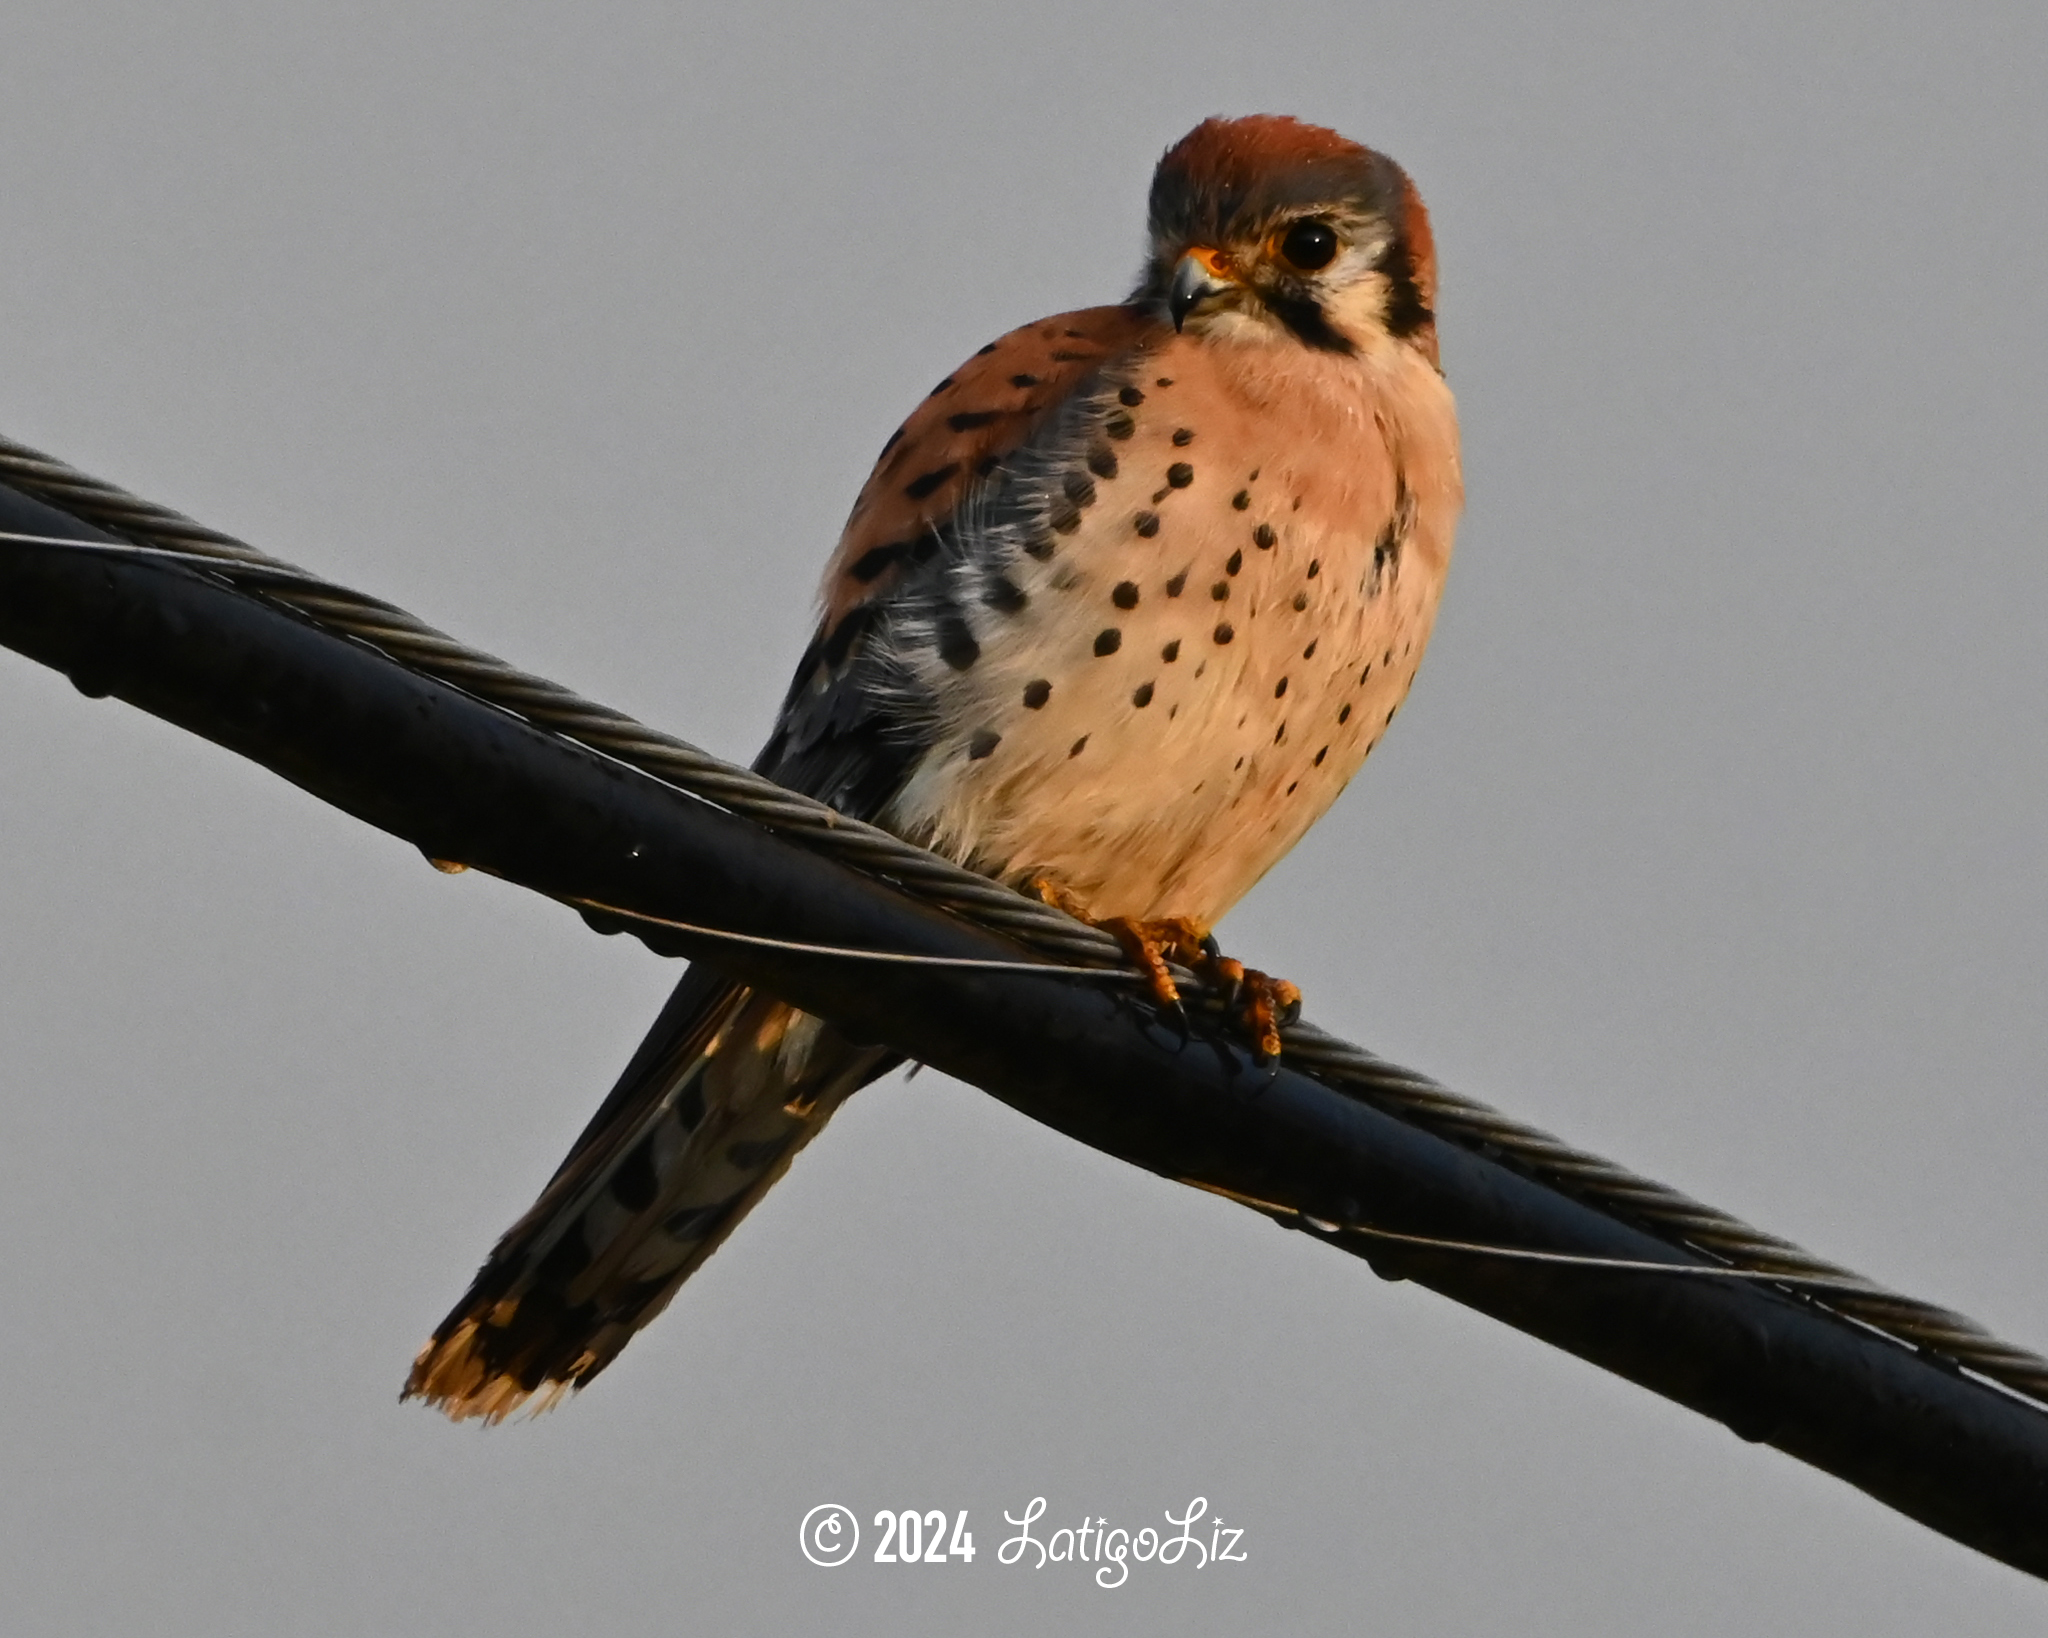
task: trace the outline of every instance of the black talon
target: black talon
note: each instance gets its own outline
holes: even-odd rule
[[[1177,999],[1160,1009],[1161,1014],[1176,1030],[1180,1047],[1184,1049],[1194,1042],[1195,1036],[1193,1023],[1182,1000]]]

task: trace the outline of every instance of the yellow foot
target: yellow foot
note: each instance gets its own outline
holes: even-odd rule
[[[1059,884],[1039,875],[1028,882],[1028,889],[1043,901],[1114,935],[1145,978],[1153,999],[1163,1007],[1180,1010],[1181,995],[1167,964],[1170,959],[1190,970],[1220,995],[1227,1014],[1247,1032],[1262,1059],[1277,1059],[1283,1050],[1278,1029],[1299,1017],[1302,995],[1295,983],[1259,972],[1221,954],[1213,939],[1191,920],[1179,917],[1144,920],[1122,917],[1096,918]]]
[[[1224,994],[1225,1004],[1251,1037],[1261,1058],[1273,1061],[1281,1055],[1280,1026],[1294,1022],[1300,1016],[1302,992],[1292,981],[1274,977],[1217,954],[1197,970]]]

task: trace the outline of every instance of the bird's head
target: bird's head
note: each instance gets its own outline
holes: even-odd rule
[[[1278,115],[1206,120],[1166,152],[1155,171],[1150,197],[1150,256],[1133,302],[1150,307],[1180,330],[1234,340],[1292,340],[1322,350],[1354,354],[1387,338],[1415,347],[1436,363],[1435,260],[1427,213],[1410,179],[1392,160],[1326,129]]]

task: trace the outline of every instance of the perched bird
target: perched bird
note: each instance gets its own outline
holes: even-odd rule
[[[1148,259],[1127,301],[1042,320],[990,342],[938,385],[885,445],[824,575],[821,620],[756,768],[772,778],[998,878],[1029,884],[1119,933],[1163,981],[1162,949],[1192,956],[1215,922],[1299,839],[1360,768],[1406,695],[1430,634],[1462,498],[1454,404],[1437,362],[1434,245],[1422,200],[1396,163],[1331,131],[1278,116],[1206,120],[1163,155],[1150,188]],[[461,1418],[541,1408],[599,1373],[716,1247],[848,1095],[901,1060],[697,963],[539,1200],[513,1227],[416,1361],[406,1390]],[[1271,1042],[1271,1005],[1285,987],[1264,985],[1253,1026]]]

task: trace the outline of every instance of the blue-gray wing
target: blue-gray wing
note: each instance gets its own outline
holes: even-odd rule
[[[1017,552],[1049,551],[1053,538],[1077,526],[1101,463],[1102,418],[1085,412],[1159,329],[1158,321],[1139,309],[1119,306],[1061,315],[1020,329],[990,344],[940,384],[889,442],[863,490],[825,577],[822,623],[799,664],[772,736],[754,764],[757,771],[858,818],[880,820],[932,744],[939,714],[928,677],[971,668],[979,654],[979,633],[1020,595],[1004,570]],[[912,647],[936,651],[938,668],[904,663]]]

